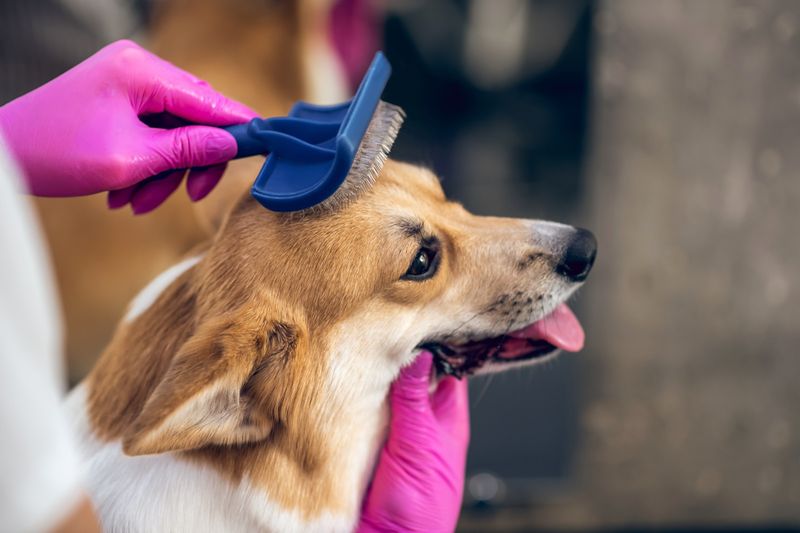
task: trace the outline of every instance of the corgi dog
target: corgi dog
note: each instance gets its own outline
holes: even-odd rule
[[[351,531],[357,523],[360,507],[384,434],[389,413],[385,403],[391,382],[423,347],[434,353],[438,373],[465,376],[533,364],[553,357],[559,350],[578,351],[585,335],[565,302],[585,280],[595,259],[596,243],[591,232],[552,222],[476,216],[446,199],[436,176],[426,169],[389,160],[372,188],[328,213],[294,214],[268,212],[247,194],[236,203],[209,244],[160,275],[134,299],[99,362],[67,400],[67,410],[80,437],[88,489],[106,530],[129,532]]]

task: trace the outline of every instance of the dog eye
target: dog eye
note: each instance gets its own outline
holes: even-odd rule
[[[438,262],[438,255],[436,250],[428,247],[423,247],[418,250],[407,271],[402,279],[419,281],[432,277],[435,273]]]

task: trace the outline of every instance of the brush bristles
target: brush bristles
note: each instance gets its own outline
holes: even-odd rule
[[[317,205],[300,212],[305,215],[331,211],[341,208],[356,199],[362,192],[371,188],[379,175],[389,154],[405,118],[405,113],[400,107],[380,100],[358,148],[349,172],[342,184],[330,197]]]

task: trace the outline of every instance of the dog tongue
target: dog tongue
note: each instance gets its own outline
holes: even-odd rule
[[[565,351],[574,352],[580,351],[584,347],[585,334],[578,320],[570,309],[564,304],[560,304],[553,312],[542,319],[522,329],[510,333],[509,336],[520,339],[543,340]]]

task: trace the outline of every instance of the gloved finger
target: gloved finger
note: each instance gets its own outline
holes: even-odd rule
[[[153,83],[139,109],[139,113],[157,113],[166,112],[198,124],[222,126],[246,122],[258,115],[255,111],[243,104],[224,96],[212,88],[207,82],[203,81],[160,58],[156,58],[155,66],[156,74],[148,79]]]
[[[109,191],[107,197],[107,205],[109,209],[118,209],[129,203],[137,186],[135,185],[121,189]]]
[[[152,211],[164,202],[179,186],[186,170],[177,170],[162,174],[151,179],[144,181],[137,185],[130,202],[134,214],[139,215]]]
[[[190,170],[187,178],[186,187],[188,195],[192,201],[199,201],[209,194],[219,182],[225,170],[227,165],[223,164],[215,165],[208,167],[195,168]]]
[[[409,365],[401,370],[400,374],[392,386],[390,396],[390,403],[393,415],[401,410],[410,408],[416,411],[430,411],[429,383],[433,362],[433,355],[427,351],[422,351],[418,357]]]
[[[439,384],[431,399],[432,410],[441,427],[449,433],[460,439],[468,439],[469,433],[469,405],[467,381],[448,376],[443,379]]]
[[[237,151],[237,144],[232,135],[222,129],[204,126],[188,126],[166,130],[152,129],[148,133],[152,159],[148,163],[146,170],[150,175],[170,170],[211,166],[226,162],[234,157]]]

